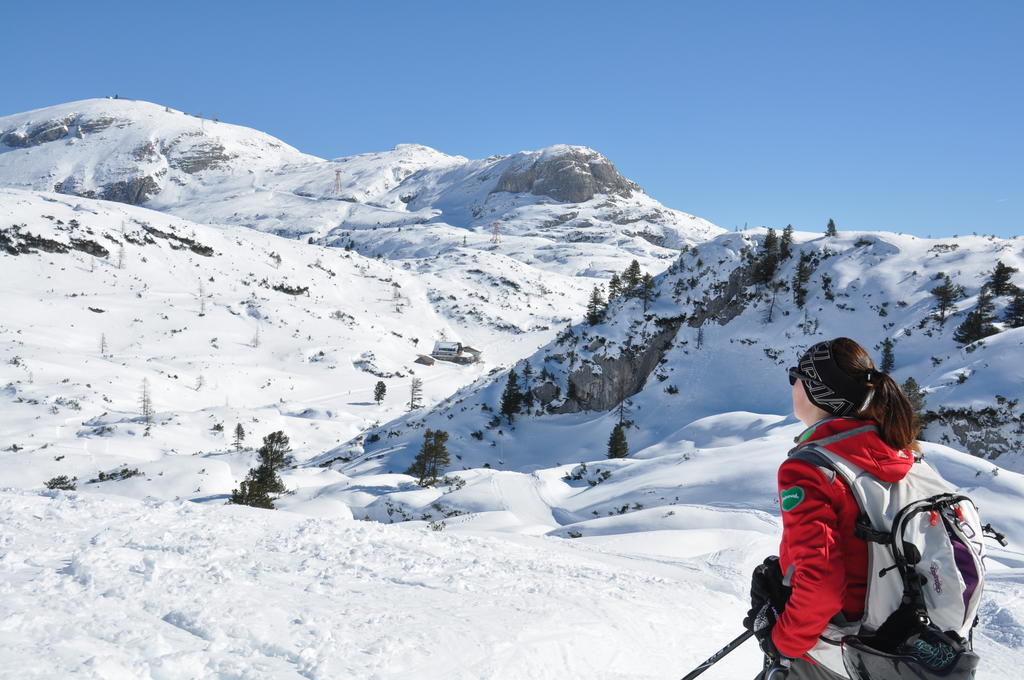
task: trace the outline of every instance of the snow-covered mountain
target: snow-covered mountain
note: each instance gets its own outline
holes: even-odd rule
[[[96,98],[0,118],[0,185],[94,197],[142,205],[202,223],[234,224],[323,244],[350,246],[369,256],[401,258],[443,253],[458,247],[495,250],[529,264],[564,273],[605,276],[616,269],[625,254],[639,259],[645,269],[659,272],[683,245],[695,243],[722,231],[707,221],[664,207],[620,175],[609,160],[587,147],[560,146],[479,160],[447,155],[421,145],[403,144],[390,151],[329,160],[308,156],[261,132],[137,101]],[[495,222],[503,243],[492,243]]]

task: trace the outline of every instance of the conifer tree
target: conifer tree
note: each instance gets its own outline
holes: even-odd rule
[[[825,235],[828,237],[836,237],[838,233],[836,225],[833,219],[830,218],[826,228]]]
[[[1016,273],[1019,269],[1006,265],[1000,260],[996,264],[986,284],[987,288],[991,291],[992,295],[996,297],[1013,293],[1014,286],[1011,282],[1012,274]]]
[[[522,400],[522,395],[519,389],[517,373],[513,368],[509,373],[505,389],[501,398],[500,413],[506,416],[511,425],[515,414],[519,413]]]
[[[596,285],[593,288],[587,308],[587,322],[591,325],[595,325],[601,322],[604,316],[606,306],[606,302],[601,294],[600,287]]]
[[[381,404],[386,394],[386,384],[382,381],[378,381],[374,388],[374,399],[379,406]]]
[[[522,406],[528,411],[532,409],[534,405],[534,396],[532,392],[532,378],[533,372],[529,362],[525,362],[522,372],[523,383],[521,391],[522,399]]]
[[[902,390],[907,397],[912,407],[915,417],[915,419],[919,426],[925,424],[925,393],[913,377],[908,377],[902,386]]]
[[[282,494],[286,489],[281,479],[273,468],[265,463],[261,463],[260,465],[248,471],[246,479],[241,482],[239,488],[233,489],[228,503],[243,505],[267,509],[275,509],[272,494]]]
[[[618,273],[613,273],[608,284],[608,302],[610,302],[621,294],[621,280]]]
[[[426,430],[420,453],[416,456],[411,466],[404,473],[418,478],[417,483],[421,486],[427,486],[435,484],[446,468],[450,463],[450,456],[446,446],[449,435],[445,430]]]
[[[281,431],[277,431],[263,437],[263,445],[257,450],[261,464],[269,466],[271,470],[276,471],[290,465],[294,462],[291,452],[289,438]]]
[[[644,273],[640,285],[640,295],[643,302],[643,311],[646,312],[650,303],[654,298],[654,289],[655,287],[653,277],[648,273]]]
[[[968,314],[964,321],[956,329],[953,336],[954,341],[962,345],[967,345],[989,336],[996,334],[998,331],[992,323],[994,319],[994,306],[991,295],[988,291],[983,290],[979,295],[977,305]]]
[[[233,443],[236,451],[241,451],[245,436],[245,431],[241,423],[238,423],[234,431],[234,439]]]
[[[145,426],[145,436],[149,436],[150,430],[152,423],[154,412],[150,391],[148,378],[144,378],[142,384],[142,388],[140,396],[140,410]]]
[[[793,228],[791,224],[788,224],[784,229],[779,244],[778,252],[780,260],[788,259],[792,254],[793,232]]]
[[[930,291],[932,295],[936,297],[937,305],[933,313],[943,326],[949,313],[954,307],[956,301],[963,297],[964,291],[962,286],[953,283],[949,275],[943,274],[941,283]]]
[[[422,407],[422,379],[415,377],[413,377],[410,386],[410,396],[407,410],[412,411]]]
[[[607,458],[625,458],[628,454],[628,443],[625,434],[623,423],[617,423],[613,428],[608,441]]]
[[[1014,294],[1005,311],[1005,315],[1004,320],[1010,328],[1017,328],[1024,327],[1024,290],[1018,289]]]
[[[621,281],[621,290],[625,297],[630,298],[637,296],[637,288],[641,282],[641,269],[638,261],[634,259],[622,274]]]
[[[812,257],[808,252],[801,251],[794,277],[792,285],[794,298],[794,302],[798,308],[803,308],[808,290],[807,285],[813,270],[811,265]]]
[[[884,338],[881,343],[881,353],[880,370],[884,373],[890,373],[894,367],[894,341],[890,338]]]
[[[773,228],[769,228],[761,247],[759,255],[755,260],[754,275],[755,283],[762,284],[767,284],[771,282],[777,269],[779,261],[779,243],[777,234]]]

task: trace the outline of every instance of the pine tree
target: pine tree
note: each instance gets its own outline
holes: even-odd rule
[[[958,326],[953,335],[953,340],[962,345],[967,345],[989,336],[996,334],[998,331],[992,323],[994,319],[994,306],[990,292],[982,291],[979,295],[975,308],[971,310],[963,322]]]
[[[792,287],[794,298],[794,302],[798,308],[803,308],[808,290],[807,285],[813,271],[812,264],[812,256],[807,252],[801,251],[794,276]]]
[[[788,224],[784,229],[779,244],[778,250],[780,260],[788,259],[792,254],[793,232],[793,228],[791,224]]]
[[[241,423],[238,423],[234,431],[234,439],[233,443],[236,451],[241,451],[243,447],[243,443],[245,438],[245,431]]]
[[[148,378],[143,379],[140,400],[140,410],[145,426],[145,436],[148,436],[151,428],[154,412],[150,391]]]
[[[410,395],[408,407],[408,411],[412,411],[422,407],[422,382],[421,378],[413,377],[410,386]]]
[[[608,284],[608,302],[610,302],[620,295],[622,286],[620,277],[619,277],[618,273],[613,273]]]
[[[760,284],[767,284],[771,282],[777,269],[779,261],[779,246],[777,234],[773,228],[769,228],[763,241],[759,255],[755,260],[754,273],[754,282]]]
[[[884,338],[881,343],[881,355],[880,370],[884,373],[890,373],[894,367],[894,341],[890,338]]]
[[[628,298],[636,297],[637,293],[637,288],[641,281],[641,269],[638,261],[634,259],[622,274],[621,281],[621,289],[624,296]]]
[[[825,236],[829,237],[835,237],[838,235],[837,228],[833,219],[830,218],[826,228]]]
[[[528,412],[534,407],[534,396],[532,390],[532,378],[533,372],[529,362],[525,362],[522,372],[523,383],[521,391],[522,397],[522,407]]]
[[[426,430],[420,453],[416,456],[411,466],[404,473],[418,478],[417,483],[421,486],[427,486],[435,484],[446,468],[450,463],[450,456],[446,446],[449,435],[445,430]]]
[[[991,292],[995,297],[1011,294],[1014,287],[1011,281],[1012,274],[1018,272],[1018,269],[1004,264],[1001,260],[997,262],[991,274],[986,285]]]
[[[1017,328],[1024,327],[1024,290],[1018,289],[1014,294],[1005,311],[1005,315],[1004,320],[1010,328]]]
[[[249,470],[246,479],[241,482],[239,488],[233,490],[228,503],[268,509],[275,509],[271,494],[282,494],[286,489],[282,481],[273,468],[266,464],[262,464]]]
[[[625,434],[623,423],[617,423],[614,427],[609,437],[607,455],[608,458],[625,458],[628,454],[628,443]]]
[[[513,368],[509,373],[505,389],[501,398],[500,413],[506,416],[510,424],[513,422],[514,415],[520,412],[522,397],[518,384],[518,376]]]
[[[603,319],[606,306],[605,300],[601,294],[600,287],[595,284],[587,308],[587,322],[591,325],[596,325]]]
[[[951,279],[946,273],[942,275],[943,282],[929,292],[936,297],[937,305],[933,313],[943,326],[949,313],[954,307],[955,302],[963,296],[964,290],[962,286],[953,283]]]
[[[902,386],[902,390],[907,397],[911,405],[915,415],[915,420],[922,425],[925,423],[925,391],[921,389],[916,381],[913,377],[908,377]]]
[[[290,453],[289,438],[281,431],[277,431],[263,437],[263,444],[257,451],[262,465],[269,466],[272,471],[276,471],[292,464],[294,460]]]
[[[640,295],[643,302],[643,311],[646,312],[650,303],[654,298],[654,290],[655,286],[653,278],[649,273],[644,273],[640,285]]]
[[[374,388],[374,399],[379,406],[381,404],[386,394],[386,384],[382,381],[378,381]]]

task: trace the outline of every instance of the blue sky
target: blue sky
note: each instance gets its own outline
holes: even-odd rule
[[[593,146],[661,202],[731,228],[745,224],[820,230],[831,216],[842,229],[873,228],[920,234],[1024,234],[1024,3],[1016,1],[783,2],[390,2],[181,2],[170,3],[57,2],[21,4],[4,33],[0,114],[115,93],[262,129],[309,153],[327,158],[386,149],[403,142],[420,143],[474,158],[564,143]]]

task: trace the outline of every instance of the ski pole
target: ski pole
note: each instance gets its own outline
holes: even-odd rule
[[[749,638],[753,636],[753,632],[748,630],[744,632],[710,657],[683,678],[681,680],[693,680],[728,654],[739,646]]]

